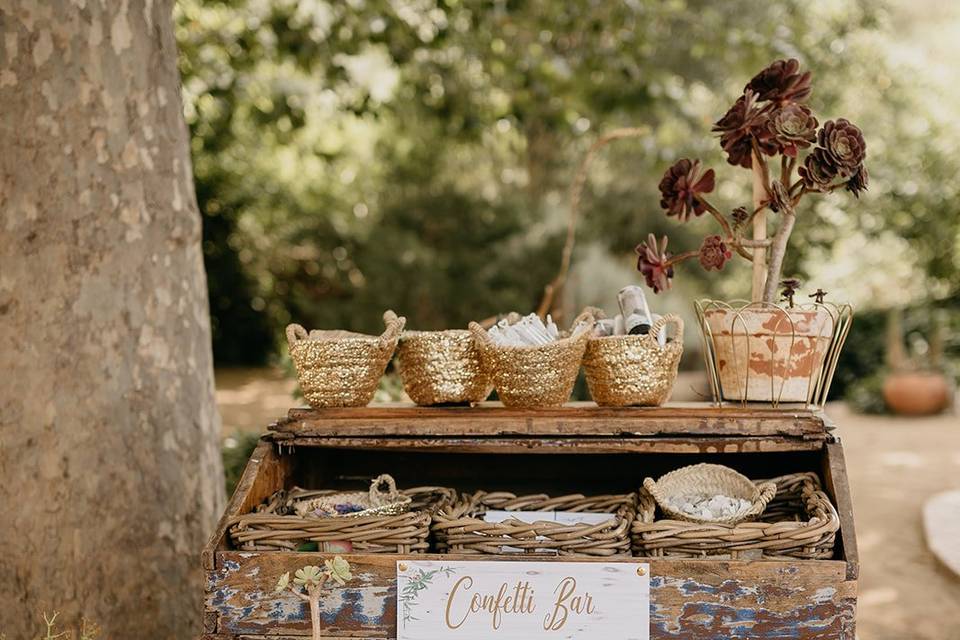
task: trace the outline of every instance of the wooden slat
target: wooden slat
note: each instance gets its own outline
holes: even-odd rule
[[[299,436],[355,437],[400,436],[445,437],[548,436],[661,436],[669,435],[758,437],[779,436],[821,439],[825,437],[826,431],[822,414],[806,409],[777,409],[733,406],[720,407],[704,404],[617,408],[599,407],[592,403],[573,403],[557,409],[529,410],[508,409],[497,403],[484,403],[474,407],[422,407],[400,404],[382,404],[359,408],[291,409],[287,418],[271,425],[271,431]]]
[[[841,524],[840,537],[840,550],[847,563],[847,578],[855,581],[859,574],[859,559],[856,540],[852,502],[842,446],[837,440],[826,444],[823,472],[826,490],[837,509]]]
[[[626,438],[618,437],[598,438],[570,437],[480,438],[453,437],[449,438],[392,437],[296,436],[277,440],[285,446],[398,451],[425,451],[445,453],[572,453],[592,454],[613,453],[675,453],[698,454],[815,451],[822,449],[823,442],[819,440],[767,437],[748,438],[726,437],[642,437]]]
[[[638,558],[626,561],[651,563],[651,640],[713,640],[717,638],[793,638],[801,640],[854,639],[856,583],[846,578],[846,564],[841,561],[729,561]],[[206,608],[218,614],[217,634],[239,637],[286,634],[291,637],[309,636],[309,621],[304,604],[289,593],[275,594],[272,590],[279,576],[307,564],[321,564],[330,555],[311,553],[255,553],[221,552],[221,568],[209,574]],[[477,556],[405,556],[349,555],[354,578],[347,586],[329,591],[321,606],[325,634],[333,638],[396,638],[396,561],[402,558],[476,560]],[[504,557],[498,559],[524,562],[524,558]],[[610,561],[606,559],[577,559],[584,562]]]
[[[279,489],[284,488],[290,475],[289,470],[292,460],[288,457],[277,456],[274,444],[266,440],[261,440],[252,454],[229,502],[215,529],[201,553],[201,562],[204,569],[213,569],[215,564],[215,551],[226,549],[226,532],[228,519],[235,514],[249,513],[266,498]]]

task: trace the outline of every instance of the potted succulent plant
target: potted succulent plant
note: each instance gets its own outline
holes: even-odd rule
[[[815,303],[793,304],[797,283],[782,281],[782,266],[801,202],[807,196],[845,189],[857,197],[867,188],[866,145],[860,128],[843,118],[821,124],[806,103],[811,94],[811,76],[795,59],[775,61],[748,82],[739,98],[713,127],[730,164],[752,170],[753,204],[724,213],[706,199],[715,188],[715,170],[705,169],[699,160],[681,159],[668,169],[659,185],[662,209],[681,223],[709,212],[721,232],[707,236],[697,250],[671,255],[666,237],[659,239],[652,235],[638,246],[638,268],[655,294],[670,287],[676,264],[696,258],[705,270],[721,270],[735,255],[752,263],[752,300],[727,303],[707,300],[698,305],[709,365],[715,379],[715,390],[722,398],[749,401],[809,401],[815,396],[825,396],[824,384],[829,384],[829,364],[835,361],[838,332],[844,324],[835,309],[822,303],[822,292]],[[778,304],[778,291],[781,284],[791,285],[789,304]]]

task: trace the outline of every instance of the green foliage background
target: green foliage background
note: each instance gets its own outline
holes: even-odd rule
[[[719,171],[718,203],[730,208],[748,202],[749,175],[724,163],[709,129],[755,72],[775,58],[794,56],[815,72],[812,106],[822,120],[844,116],[859,124],[867,136],[871,190],[861,202],[839,192],[805,207],[786,267],[842,298],[860,295],[876,307],[948,296],[956,291],[960,228],[958,132],[947,107],[956,102],[918,61],[895,55],[903,24],[895,9],[873,0],[615,0],[230,0],[180,0],[177,9],[177,34],[209,281],[217,364],[260,363],[273,354],[287,322],[379,332],[381,311],[390,307],[407,316],[410,328],[456,327],[503,311],[532,309],[558,266],[569,182],[583,152],[599,134],[614,127],[650,124],[650,136],[611,146],[590,176],[567,305],[608,302],[625,283],[634,281],[633,248],[649,232],[670,232],[673,250],[693,249],[712,226],[705,218],[679,228],[660,213],[656,187],[663,170],[678,157],[699,156]],[[656,303],[691,315],[689,298],[706,293],[720,298],[745,293],[747,268],[729,265],[720,278],[683,266],[676,288]],[[910,285],[908,292],[884,278],[887,267]],[[874,261],[856,246],[876,246]]]

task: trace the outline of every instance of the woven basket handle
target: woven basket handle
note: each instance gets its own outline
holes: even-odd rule
[[[764,482],[758,486],[759,492],[759,496],[750,509],[746,513],[746,517],[754,517],[760,515],[765,509],[767,505],[775,496],[777,492],[777,485],[773,482]]]
[[[388,474],[383,474],[372,480],[369,492],[370,502],[372,506],[381,506],[385,504],[389,504],[398,500],[399,495],[394,478]],[[386,491],[382,490],[382,485],[386,485]]]
[[[653,478],[649,477],[644,479],[643,484],[644,489],[659,503],[661,500],[660,492],[656,482]]]
[[[298,341],[307,340],[309,336],[308,332],[300,324],[291,324],[287,326],[285,331],[289,347],[293,347]]]
[[[477,345],[482,349],[487,349],[493,346],[492,340],[487,331],[477,322],[470,322],[468,328],[472,334]]]
[[[659,348],[657,337],[662,329],[669,324],[675,325],[675,342],[683,344],[684,323],[681,317],[675,314],[666,314],[655,321],[647,335],[648,341]]]
[[[383,315],[383,319],[385,326],[385,330],[381,335],[379,339],[380,343],[383,348],[389,348],[397,339],[405,326],[406,318],[397,316],[392,310],[386,310]]]
[[[594,307],[586,307],[581,312],[574,320],[571,326],[571,332],[580,322],[585,322],[589,324],[595,324],[597,318],[602,317],[604,313],[601,309]]]

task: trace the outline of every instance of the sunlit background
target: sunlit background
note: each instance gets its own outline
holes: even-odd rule
[[[871,188],[859,201],[840,193],[803,202],[784,273],[802,278],[806,292],[822,286],[832,301],[853,303],[858,314],[833,389],[832,413],[846,441],[864,564],[859,634],[862,639],[953,638],[960,623],[960,584],[925,550],[920,514],[925,497],[959,484],[960,434],[953,415],[921,420],[864,415],[888,411],[880,388],[893,370],[933,370],[955,382],[960,351],[960,71],[960,3],[949,0],[627,1],[254,0],[223,2],[180,0],[177,12],[186,115],[190,126],[197,195],[204,218],[204,243],[228,469],[243,462],[249,437],[295,402],[281,333],[288,322],[380,333],[380,315],[387,307],[407,316],[410,329],[457,327],[507,311],[531,312],[558,267],[573,175],[586,149],[599,135],[616,127],[650,125],[651,134],[606,147],[589,173],[570,280],[562,304],[568,315],[588,303],[614,310],[617,289],[638,282],[633,248],[650,232],[669,233],[674,251],[694,249],[712,224],[708,215],[681,228],[659,210],[657,184],[664,170],[679,157],[699,157],[719,172],[715,203],[727,209],[749,203],[750,174],[725,163],[710,129],[755,72],[775,58],[796,57],[815,73],[811,106],[822,121],[845,116],[866,133]],[[750,288],[747,266],[731,263],[720,275],[681,265],[674,289],[652,300],[656,312],[679,312],[692,322],[692,299],[742,297]],[[691,330],[676,396],[694,400],[704,391],[696,334]],[[388,375],[379,396],[397,399],[403,389]]]

